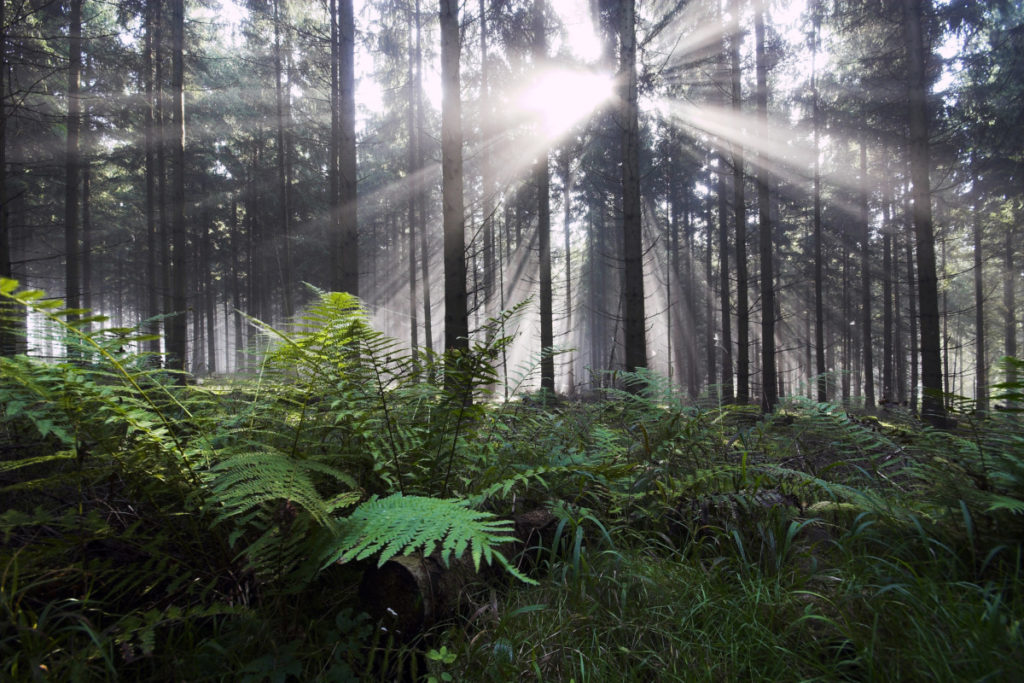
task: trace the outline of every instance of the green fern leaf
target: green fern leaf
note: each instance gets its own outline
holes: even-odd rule
[[[343,563],[378,555],[378,567],[394,556],[419,551],[429,554],[440,544],[441,559],[447,565],[452,557],[459,558],[469,549],[475,568],[479,569],[481,559],[496,561],[520,580],[533,582],[518,572],[495,547],[515,539],[511,531],[512,521],[496,519],[492,514],[472,509],[468,500],[405,496],[399,493],[382,499],[375,496],[361,504],[343,523],[342,532],[326,555],[324,566],[334,563]]]

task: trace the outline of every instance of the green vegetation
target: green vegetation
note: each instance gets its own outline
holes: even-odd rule
[[[58,325],[68,360],[53,364],[22,356],[0,358],[0,496],[0,678],[7,680],[375,680],[396,663],[420,661],[430,680],[1018,680],[1024,663],[1024,422],[1014,409],[974,415],[965,404],[956,428],[936,431],[899,410],[859,416],[836,406],[791,397],[776,414],[763,419],[755,408],[684,399],[664,378],[642,373],[624,378],[645,388],[577,402],[533,394],[498,403],[485,400],[498,379],[493,368],[517,309],[492,322],[489,342],[454,360],[407,353],[368,325],[356,299],[318,291],[318,303],[291,330],[262,329],[273,343],[255,376],[223,384],[187,385],[149,356],[126,351],[142,338],[132,329],[100,329],[96,318],[64,322],[66,311],[5,279],[0,293]],[[459,614],[403,645],[388,638],[360,609],[356,593],[362,572],[401,552],[436,548],[448,564],[463,556],[496,567],[466,589]],[[515,514],[544,507],[555,517],[518,557],[506,554]],[[1004,407],[1013,409],[1022,387],[1003,385]]]

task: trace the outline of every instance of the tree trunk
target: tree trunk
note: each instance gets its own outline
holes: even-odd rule
[[[146,277],[147,303],[146,318],[154,319],[161,313],[158,278],[158,257],[156,177],[159,171],[156,165],[156,147],[155,112],[154,55],[157,45],[154,34],[157,29],[155,25],[158,16],[152,4],[147,4],[145,11],[145,40],[143,60],[145,102],[143,106],[145,158],[146,234]],[[146,332],[155,336],[147,345],[147,352],[157,354],[160,350],[160,339],[156,336],[160,331],[160,323],[155,321],[147,326]]]
[[[442,153],[443,243],[445,298],[445,350],[449,352],[468,351],[468,329],[465,245],[465,220],[463,190],[463,177],[460,66],[461,42],[460,38],[459,7],[457,0],[441,0],[440,5],[442,88]]]
[[[337,103],[339,120],[338,152],[339,156],[339,188],[337,227],[339,238],[339,252],[334,266],[336,270],[336,290],[359,296],[359,275],[356,142],[355,127],[355,32],[352,0],[338,0],[338,34],[339,44],[338,55],[339,99]]]
[[[761,274],[760,282],[762,329],[761,357],[762,373],[761,408],[764,414],[773,412],[779,393],[775,354],[775,323],[776,309],[774,283],[774,273],[773,222],[771,217],[769,173],[763,165],[758,173],[757,184],[759,219],[759,250]],[[765,51],[765,33],[763,0],[759,0],[755,15],[755,45],[758,119],[762,126],[767,126],[767,63]]]
[[[427,185],[418,175],[415,190],[418,202],[418,222],[417,229],[419,233],[423,296],[424,345],[429,354],[433,349],[432,306],[432,298],[430,274],[430,256],[427,231],[428,222]],[[416,74],[415,100],[417,128],[417,170],[422,174],[425,163],[425,114],[422,100],[423,92],[422,48],[421,43],[422,36],[420,8],[420,0],[415,0],[415,17],[416,39],[415,52]]]
[[[78,309],[80,305],[80,251],[79,221],[80,201],[79,195],[80,173],[80,121],[81,113],[80,90],[82,52],[81,43],[81,14],[82,0],[71,0],[69,19],[69,55],[67,97],[65,177],[65,304],[68,309]],[[77,315],[68,315],[69,320],[76,319]]]
[[[984,311],[983,264],[982,252],[983,246],[983,230],[981,218],[981,192],[977,191],[972,213],[973,222],[974,260],[975,330],[976,335],[975,354],[976,371],[975,376],[975,398],[977,411],[985,414],[988,410],[987,359]]]
[[[290,240],[290,199],[289,164],[288,158],[290,143],[288,138],[291,121],[290,97],[285,90],[281,30],[282,17],[281,0],[273,0],[274,55],[277,150],[279,213],[282,258],[283,315],[285,319],[290,319],[294,312],[294,302]],[[290,78],[287,87],[291,87]]]
[[[825,345],[824,340],[823,269],[824,260],[823,255],[820,147],[821,116],[817,83],[817,55],[820,39],[820,2],[814,1],[814,29],[811,83],[813,94],[814,175],[813,186],[814,278],[815,336],[815,372],[817,376],[817,400],[822,403],[828,401],[828,381],[826,375]]]
[[[636,57],[635,0],[623,0],[620,30],[620,86],[621,104],[619,112],[622,131],[622,171],[624,290],[625,369],[630,373],[647,366],[646,329],[643,272],[643,255],[639,166],[639,146]]]
[[[534,172],[534,182],[537,198],[539,263],[540,344],[542,349],[541,368],[541,388],[551,393],[555,391],[554,374],[554,358],[551,352],[554,346],[553,335],[553,305],[550,236],[550,176],[548,158],[548,150],[545,146],[539,153]],[[533,42],[534,70],[542,69],[547,56],[545,13],[545,0],[534,0],[533,9]]]
[[[8,114],[6,97],[7,73],[6,45],[7,41],[6,4],[0,0],[0,277],[12,279],[13,275],[11,261],[7,183],[6,151]],[[13,355],[17,349],[18,309],[4,301],[0,301],[0,356]]]
[[[859,225],[861,234],[861,302],[863,359],[864,369],[864,409],[872,412],[876,407],[874,381],[873,342],[872,337],[872,312],[870,246],[870,230],[867,164],[867,144],[862,140],[860,146],[860,174],[861,184],[859,201],[860,205]]]
[[[941,356],[936,265],[931,203],[930,170],[927,99],[928,85],[925,66],[928,58],[922,33],[922,19],[924,0],[903,0],[904,28],[909,80],[908,105],[910,158],[913,187],[913,215],[916,246],[920,324],[921,377],[924,394],[922,401],[922,413],[924,418],[936,426],[946,425],[944,404],[942,398],[942,360]]]
[[[172,106],[172,168],[171,209],[172,213],[171,278],[172,309],[174,313],[168,328],[168,367],[175,370],[184,371],[186,367],[187,345],[187,299],[186,295],[187,277],[187,238],[185,218],[185,129],[184,106],[184,64],[183,57],[184,35],[184,0],[171,0]],[[182,374],[179,381],[185,381]]]
[[[406,124],[408,139],[406,160],[407,164],[407,201],[408,259],[410,343],[413,363],[418,364],[419,353],[417,297],[416,238],[416,213],[418,177],[419,170],[417,166],[417,135],[415,97],[416,82],[415,78],[414,23],[411,9],[407,16],[407,24],[409,55],[407,75],[408,83]]]
[[[749,313],[746,241],[746,214],[744,156],[742,145],[734,142],[732,146],[733,150],[733,196],[735,219],[735,235],[737,294],[736,312],[737,318],[737,386],[736,401],[742,405],[749,403]],[[737,24],[734,35],[730,39],[731,83],[731,97],[732,109],[741,116],[742,106],[740,47],[742,32]],[[738,19],[740,8],[740,0],[734,0],[733,11]]]
[[[1015,235],[1016,229],[1012,225],[1007,229],[1004,247],[1004,286],[1003,290],[1004,310],[1004,354],[1013,358],[1017,357],[1016,283],[1019,276],[1014,261]],[[1013,385],[1018,381],[1015,366],[1011,364],[1007,366],[1006,382]]]

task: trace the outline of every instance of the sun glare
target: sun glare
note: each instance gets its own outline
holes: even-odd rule
[[[562,136],[602,105],[613,93],[614,81],[609,75],[588,70],[561,68],[550,68],[541,74],[521,91],[517,100],[520,109],[536,122],[545,136],[553,140]]]

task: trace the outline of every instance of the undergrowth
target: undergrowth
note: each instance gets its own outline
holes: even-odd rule
[[[496,367],[523,305],[491,321],[467,354],[456,357],[413,355],[371,328],[357,299],[316,290],[314,304],[286,330],[248,319],[264,333],[266,351],[253,376],[200,384],[161,369],[159,358],[129,350],[147,339],[136,330],[112,329],[3,280],[0,295],[51,320],[68,355],[56,364],[22,356],[0,358],[0,639],[0,678],[7,680],[375,680],[393,662],[420,653],[427,680],[1019,680],[1023,666],[1024,423],[1018,410],[1022,386],[998,385],[1003,410],[982,416],[963,403],[956,428],[935,431],[898,409],[866,416],[794,396],[765,418],[752,407],[716,404],[713,394],[693,401],[654,374],[616,375],[602,399],[581,403],[515,389],[509,402],[493,399],[500,380]],[[355,590],[365,569],[409,552],[495,565],[465,610],[409,644],[390,640],[360,609]],[[513,518],[542,508],[554,518],[516,557],[509,552]],[[535,358],[507,381],[524,386],[541,359]]]

